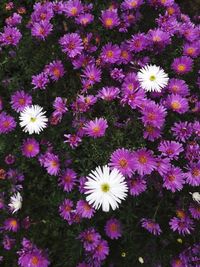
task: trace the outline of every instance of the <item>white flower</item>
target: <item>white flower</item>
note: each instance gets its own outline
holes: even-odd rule
[[[191,193],[190,191],[190,193],[192,196],[193,200],[200,204],[200,193],[198,192]]]
[[[12,212],[13,213],[17,212],[20,208],[21,210],[22,204],[22,198],[19,192],[17,192],[17,193],[13,195],[10,199],[10,204],[7,205],[10,207],[10,208]]]
[[[128,189],[124,176],[116,169],[111,170],[108,166],[101,167],[99,166],[94,170],[90,173],[85,184],[86,194],[88,195],[86,199],[90,205],[92,205],[95,209],[99,209],[102,205],[102,210],[106,212],[108,212],[110,208],[110,205],[113,210],[114,210],[119,207],[118,203],[119,203],[126,198]]]
[[[26,107],[20,114],[20,118],[19,116],[20,122],[20,126],[25,128],[23,130],[28,133],[31,134],[35,133],[39,134],[43,129],[47,127],[47,122],[48,120],[46,116],[43,115],[47,112],[43,111],[43,108],[38,105],[33,105],[29,107]]]
[[[139,257],[138,260],[141,264],[144,264],[144,259],[141,257]]]
[[[152,91],[161,92],[161,89],[165,87],[168,83],[169,77],[168,79],[168,75],[164,72],[164,70],[159,67],[155,65],[146,65],[137,73],[139,74],[137,74],[140,85],[145,91]]]

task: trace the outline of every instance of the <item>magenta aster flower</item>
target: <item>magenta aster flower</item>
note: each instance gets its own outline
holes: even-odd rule
[[[17,219],[13,218],[9,218],[5,220],[4,223],[4,229],[8,231],[16,232],[18,231],[20,226],[19,227],[19,223]]]
[[[30,95],[26,93],[22,90],[20,91],[16,91],[13,95],[12,93],[11,100],[11,105],[13,109],[17,112],[19,112],[23,111],[26,106],[28,106],[32,105],[32,99],[31,95]]]
[[[163,182],[164,180],[163,187],[164,187],[173,192],[178,191],[176,190],[180,191],[183,187],[184,182],[185,184],[184,178],[184,174],[180,168],[179,167],[175,167],[171,165],[171,167],[166,174],[163,175]]]
[[[65,199],[61,205],[60,204],[59,211],[60,215],[63,219],[68,220],[71,218],[71,214],[73,210],[73,202],[69,199]]]
[[[190,57],[184,56],[183,56],[179,58],[175,58],[172,64],[172,69],[178,74],[184,74],[190,72],[192,69],[193,61]]]
[[[181,258],[177,258],[177,259],[172,260],[171,265],[173,267],[185,267],[186,265],[185,266],[185,261],[180,259]]]
[[[142,220],[141,218],[141,226],[154,235],[159,235],[163,232],[162,231],[158,223],[157,224],[154,220],[150,219],[143,218]]]
[[[122,7],[125,9],[130,9],[128,10],[137,9],[143,4],[143,0],[125,0],[122,2]]]
[[[158,48],[162,48],[167,45],[170,44],[171,40],[169,33],[165,32],[160,29],[156,29],[154,30],[150,30],[147,35],[148,40],[154,44],[152,45],[154,45]]]
[[[56,97],[53,103],[53,107],[55,108],[55,112],[56,116],[57,114],[61,115],[65,114],[68,110],[67,106],[66,108],[67,99],[59,97]]]
[[[80,34],[74,33],[68,33],[70,34],[65,34],[64,36],[60,38],[59,43],[61,46],[63,52],[67,54],[70,58],[74,58],[75,56],[80,55],[83,49],[84,49],[82,40],[79,35]]]
[[[111,101],[117,98],[120,92],[119,88],[112,86],[108,87],[104,87],[100,90],[98,92],[98,97],[106,101]]]
[[[63,142],[65,143],[69,143],[70,147],[74,149],[75,148],[82,142],[82,140],[78,135],[74,134],[64,134],[64,137],[67,139]]]
[[[169,80],[168,88],[167,86],[169,92],[171,93],[180,95],[184,97],[189,95],[189,90],[188,85],[184,82],[186,81],[179,79],[175,79],[173,78]]]
[[[101,21],[105,28],[109,29],[113,29],[113,28],[118,26],[120,22],[117,11],[117,9],[107,9],[109,10],[100,11],[102,12],[101,17]]]
[[[92,120],[86,123],[85,124],[83,129],[84,129],[85,134],[89,136],[94,138],[101,137],[105,135],[105,132],[108,127],[107,121],[105,119],[101,118],[97,118],[94,120]]]
[[[39,39],[44,40],[45,40],[46,37],[50,34],[53,29],[53,25],[48,21],[41,21],[38,23],[39,22],[34,23],[32,28],[31,29],[32,36],[33,36]]]
[[[119,60],[121,53],[121,51],[118,45],[114,45],[111,43],[109,43],[104,46],[103,45],[102,51],[100,55],[100,56],[104,63],[115,63]]]
[[[59,184],[63,189],[64,191],[68,192],[72,191],[73,188],[75,184],[77,179],[77,175],[73,170],[68,168],[69,169],[64,170],[61,175],[59,179]]]
[[[186,56],[190,56],[191,58],[195,58],[199,56],[200,52],[200,43],[198,42],[195,42],[191,43],[186,43],[183,48],[183,55]]]
[[[54,15],[53,11],[53,7],[51,2],[46,2],[42,3],[38,2],[34,4],[34,11],[31,16],[31,19],[33,23],[37,22],[41,22],[44,21],[49,22]]]
[[[84,200],[79,200],[77,203],[76,210],[79,215],[83,218],[87,218],[89,219],[93,217],[95,212],[95,210]]]
[[[177,217],[173,217],[170,221],[169,223],[170,227],[174,232],[177,231],[178,231],[178,233],[183,235],[187,234],[191,234],[191,230],[192,232],[194,229],[194,225],[193,220],[188,217],[184,211],[180,210],[178,210],[177,213]]]
[[[49,80],[46,73],[43,72],[37,75],[33,75],[32,78],[32,84],[34,85],[34,89],[45,89],[47,85],[49,82]]]
[[[130,195],[137,196],[141,194],[142,192],[146,191],[147,187],[146,181],[144,177],[136,176],[132,176],[134,177],[130,177],[132,178],[128,180],[128,183]]]
[[[79,15],[83,10],[83,6],[81,2],[82,1],[76,0],[70,0],[66,2],[64,8],[64,13],[69,17],[75,17]]]
[[[40,150],[39,145],[39,143],[33,138],[29,138],[23,141],[22,150],[22,154],[27,157],[29,158],[34,157],[38,154]]]
[[[156,159],[156,165],[157,163],[156,171],[162,176],[168,172],[171,167],[170,159],[168,158],[163,158],[160,156],[159,155]]]
[[[115,168],[119,170],[123,175],[131,176],[133,172],[133,156],[131,151],[127,149],[121,148],[123,149],[118,149],[112,153],[111,158],[110,156],[110,161],[109,165],[111,168]]]
[[[138,150],[133,152],[133,167],[134,171],[137,171],[140,175],[144,175],[149,174],[156,168],[156,160],[154,159],[152,151],[148,150],[144,148]]]
[[[91,23],[94,19],[94,16],[93,15],[89,13],[84,13],[86,14],[80,14],[76,19],[76,21],[77,23],[83,25],[81,26],[86,26]]]
[[[7,26],[12,26],[10,27],[15,26],[21,23],[22,17],[22,16],[16,13],[13,13],[12,16],[11,16],[7,18],[6,17],[5,23],[6,21]]]
[[[160,138],[161,134],[161,132],[160,128],[155,127],[150,124],[147,124],[145,127],[143,134],[143,137],[148,140],[151,141],[153,141],[159,138]]]
[[[5,26],[4,28],[4,32],[2,33],[0,33],[0,43],[3,47],[4,46],[10,45],[17,46],[19,42],[22,37],[22,35],[19,30],[15,27]]]
[[[6,134],[12,131],[13,131],[16,126],[16,123],[13,117],[9,115],[5,112],[1,112],[0,115],[0,131],[1,135],[3,133],[4,135],[4,133]]]
[[[122,233],[121,224],[119,220],[115,219],[111,219],[107,221],[105,227],[105,231],[107,236],[112,239],[117,239],[121,237]]]
[[[190,122],[189,124],[186,120],[186,122],[180,122],[174,123],[174,125],[171,129],[173,133],[173,136],[175,136],[175,138],[179,141],[185,142],[187,140],[191,137],[192,133],[193,126]]]
[[[105,260],[109,253],[109,251],[108,242],[105,240],[100,240],[98,243],[97,247],[95,248],[93,253],[92,254],[92,255],[95,261],[96,260],[101,261]]]
[[[136,53],[140,52],[146,49],[148,45],[148,41],[147,36],[143,33],[137,33],[139,34],[132,35],[132,37],[128,42],[129,47],[130,51],[132,51]]]
[[[19,256],[18,263],[20,267],[28,267],[26,266],[33,267],[47,267],[51,264],[50,263],[46,254],[46,253],[39,249],[34,245],[27,239],[24,238],[22,242],[23,248],[19,251],[18,252]]]
[[[64,67],[61,61],[59,60],[57,60],[52,62],[46,66],[45,70],[50,76],[53,81],[57,81],[59,78],[63,77],[64,73]]]
[[[200,161],[196,163],[191,163],[189,167],[188,165],[188,172],[185,173],[186,178],[186,182],[191,185],[194,186],[200,186]]]
[[[49,152],[45,154],[44,164],[43,162],[43,164],[45,168],[46,168],[48,173],[51,175],[57,175],[60,169],[60,165],[58,156],[52,153],[49,153]]]
[[[182,114],[188,111],[189,107],[187,99],[177,94],[172,94],[167,97],[166,102],[167,107],[180,114]]]
[[[165,121],[165,118],[167,114],[166,109],[161,105],[157,104],[153,102],[146,101],[146,103],[144,107],[143,107],[141,111],[142,115],[142,122],[143,122],[145,126],[150,125],[155,127],[160,128],[162,127]]]
[[[2,244],[4,248],[4,249],[9,250],[11,250],[14,245],[16,241],[16,240],[11,238],[7,235],[6,234],[3,238]]]
[[[83,242],[84,249],[89,252],[94,250],[97,246],[99,242],[101,239],[101,237],[99,233],[94,230],[96,229],[92,228],[90,228],[86,230],[79,235],[79,239]]]
[[[179,154],[184,151],[182,144],[175,141],[168,141],[164,140],[163,142],[162,140],[158,147],[158,149],[162,154],[163,155],[170,158],[171,159],[178,159]]]
[[[99,68],[94,65],[96,64],[90,64],[92,65],[88,65],[83,71],[83,74],[80,76],[88,80],[90,84],[91,85],[92,85],[97,82],[100,82],[101,80],[101,75],[102,73],[100,68],[99,70]]]
[[[189,210],[191,214],[192,218],[199,220],[200,218],[200,205],[198,204],[191,204],[189,208]]]

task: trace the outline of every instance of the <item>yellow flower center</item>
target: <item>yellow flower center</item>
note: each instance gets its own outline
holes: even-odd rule
[[[179,64],[177,68],[178,70],[178,71],[182,72],[186,70],[186,66],[183,64]]]
[[[36,266],[36,264],[37,266],[39,262],[38,258],[39,257],[33,256],[31,260],[31,263]]]
[[[76,7],[71,8],[71,11],[70,11],[73,16],[75,16],[76,15],[78,11]]]
[[[113,25],[113,19],[109,18],[108,17],[105,21],[105,25],[108,27],[109,27]]]
[[[31,122],[35,122],[36,120],[36,118],[35,117],[31,117],[30,120]]]
[[[113,56],[113,51],[109,50],[107,53],[107,57],[110,58],[114,57]]]
[[[151,80],[149,81],[155,81],[156,79],[157,78],[153,75],[151,75],[149,79]]]
[[[110,187],[108,183],[105,183],[101,185],[101,190],[106,193],[110,190]]]
[[[180,109],[181,105],[178,101],[174,101],[171,103],[171,107],[176,110]]]

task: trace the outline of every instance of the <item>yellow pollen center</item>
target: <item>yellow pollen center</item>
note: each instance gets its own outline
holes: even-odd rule
[[[182,210],[178,210],[176,213],[178,218],[183,219],[185,218],[185,212]]]
[[[158,36],[154,36],[153,39],[154,42],[160,42],[161,40],[162,39]]]
[[[147,161],[147,159],[145,155],[140,155],[142,156],[139,156],[138,160],[141,164],[145,164]]]
[[[10,224],[12,227],[16,227],[17,225],[17,221],[16,220],[12,220],[10,223]]]
[[[57,68],[56,68],[53,70],[53,74],[58,78],[60,75],[60,70]]]
[[[119,165],[123,168],[127,167],[128,163],[126,159],[120,159],[119,161]]]
[[[25,100],[22,98],[19,99],[19,104],[22,105],[24,105],[25,104]]]
[[[171,107],[176,110],[180,109],[181,105],[178,101],[174,101],[171,103]]]
[[[76,15],[78,11],[76,7],[72,7],[74,8],[71,8],[71,13],[74,17]]]
[[[187,52],[189,55],[193,55],[195,51],[196,50],[192,47],[190,47],[187,49]]]
[[[112,58],[113,56],[113,52],[111,50],[107,52],[107,56],[108,58]]]
[[[149,81],[155,81],[156,79],[157,78],[153,75],[151,75],[149,79],[151,80]]]
[[[35,122],[36,120],[36,118],[35,117],[31,117],[30,120],[31,122]]]
[[[114,223],[113,222],[110,226],[110,230],[113,232],[116,232],[117,230],[117,225]]]
[[[128,52],[126,51],[122,51],[121,56],[126,59],[128,59]]]
[[[27,147],[26,147],[29,152],[32,152],[34,147],[33,144],[28,144]]]
[[[179,64],[177,68],[178,70],[178,71],[182,72],[186,70],[186,66],[183,64]]]
[[[33,256],[31,260],[31,263],[34,265],[38,265],[39,262],[38,257],[34,256]]]
[[[57,162],[54,160],[51,161],[51,166],[53,167],[57,167],[58,163],[57,165]]]
[[[96,133],[98,133],[100,130],[99,126],[97,126],[93,128],[93,132]]]
[[[130,5],[132,7],[136,7],[137,5],[137,1],[135,0],[131,2]]]
[[[192,171],[192,175],[196,177],[200,175],[200,170],[198,168],[194,168]]]
[[[108,183],[105,183],[101,185],[101,190],[105,193],[107,193],[110,189],[110,187]]]
[[[172,182],[175,180],[175,176],[171,174],[171,175],[168,176],[168,180]]]
[[[3,125],[6,129],[7,128],[10,126],[10,122],[9,121],[5,121],[4,123],[3,121]]]
[[[113,25],[113,19],[109,18],[108,17],[105,21],[105,25],[108,27],[109,27]]]

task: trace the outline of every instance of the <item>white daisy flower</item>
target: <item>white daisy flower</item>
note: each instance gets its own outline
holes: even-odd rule
[[[17,212],[20,208],[21,210],[22,204],[22,197],[18,191],[17,193],[13,195],[10,199],[10,204],[7,205],[11,208],[10,209],[12,212],[13,213]]]
[[[191,193],[190,191],[191,196],[192,194],[192,199],[198,203],[200,204],[200,193],[198,192]]]
[[[39,134],[43,129],[47,127],[47,123],[48,119],[47,118],[44,114],[47,112],[43,111],[43,108],[38,105],[33,105],[28,107],[27,107],[21,112],[20,113],[20,118],[19,116],[20,122],[20,126],[25,128],[23,130],[28,133],[31,134],[35,133]]]
[[[165,87],[168,83],[169,77],[168,79],[168,75],[164,72],[164,70],[159,67],[155,65],[146,65],[137,73],[139,74],[137,74],[140,85],[145,91],[152,91],[161,92],[161,89]]]
[[[125,181],[125,177],[116,169],[111,170],[108,166],[101,167],[99,166],[89,174],[86,181],[85,186],[87,196],[86,199],[90,205],[92,205],[95,209],[99,209],[102,205],[102,210],[106,212],[110,211],[110,205],[113,210],[114,210],[119,207],[119,203],[126,198],[128,189],[127,184]]]

